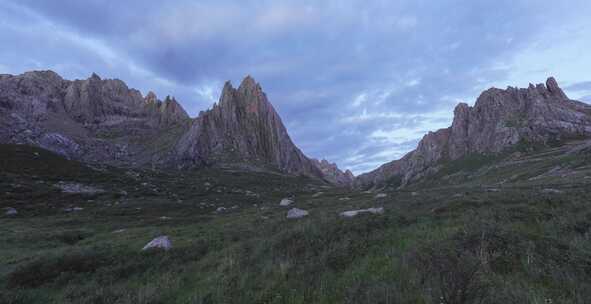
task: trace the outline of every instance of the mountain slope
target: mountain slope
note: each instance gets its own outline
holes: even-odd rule
[[[189,131],[183,135],[176,147],[180,163],[184,165],[196,165],[216,163],[248,163],[270,164],[275,166],[284,172],[303,174],[322,177],[322,172],[292,142],[279,116],[273,107],[268,101],[260,86],[252,77],[247,76],[236,90],[228,81],[224,87],[218,104],[214,104],[213,108],[200,114],[193,122]]]
[[[115,79],[102,80],[96,73],[86,80],[65,80],[52,71],[35,71],[17,75],[0,75],[0,142],[40,146],[71,158],[89,162],[105,162],[118,165],[144,165],[163,162],[172,150],[171,142],[188,126],[189,116],[175,100],[168,98],[163,103],[152,94],[144,98],[138,90],[128,88],[123,81]]]
[[[167,97],[161,102],[152,91],[144,97],[138,90],[128,88],[123,81],[115,79],[102,80],[96,73],[86,80],[65,80],[52,71],[37,71],[16,75],[0,75],[0,143],[27,144],[44,148],[76,160],[126,166],[149,166],[187,168],[206,165],[237,165],[248,169],[268,167],[288,174],[301,174],[317,177],[337,185],[349,185],[353,177],[331,166],[330,170],[306,157],[292,142],[279,116],[260,87],[252,77],[246,77],[238,89],[234,89],[229,82],[225,85],[218,104],[214,104],[212,109],[201,113],[197,118],[191,119],[174,97]]]
[[[568,98],[560,88],[554,78],[549,78],[545,84],[531,85],[526,89],[521,89],[509,87],[505,90],[493,88],[481,93],[473,108],[463,103],[459,104],[454,111],[454,119],[451,127],[426,134],[419,143],[417,148],[400,159],[383,165],[374,171],[358,176],[355,184],[361,187],[379,186],[387,182],[404,185],[435,173],[439,170],[441,162],[456,160],[474,153],[484,154],[501,152],[509,147],[525,142],[545,144],[555,141],[591,136],[591,106]]]

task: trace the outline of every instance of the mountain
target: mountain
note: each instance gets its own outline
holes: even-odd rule
[[[236,90],[229,81],[225,84],[218,104],[214,104],[212,109],[200,113],[198,117],[193,121],[189,131],[184,134],[175,148],[179,156],[179,163],[183,165],[198,165],[215,163],[254,164],[270,164],[287,173],[308,175],[322,177],[322,171],[296,147],[290,138],[279,116],[267,98],[261,87],[252,77],[247,76]]]
[[[322,173],[324,178],[333,184],[344,185],[350,186],[354,184],[355,178],[351,171],[347,170],[344,172],[338,168],[338,167],[335,163],[331,163],[324,159],[320,161],[316,159],[312,159],[313,163],[320,169]]]
[[[357,177],[355,184],[360,187],[365,188],[391,183],[403,186],[435,173],[439,170],[443,162],[457,160],[472,154],[491,154],[498,153],[519,144],[548,144],[552,142],[591,136],[591,106],[578,101],[570,100],[558,85],[555,79],[550,77],[545,84],[531,85],[526,89],[509,87],[505,90],[494,88],[489,89],[480,94],[473,108],[462,102],[455,108],[453,122],[451,127],[428,133],[419,143],[417,149],[407,154],[402,158],[383,165],[375,170]]]
[[[191,119],[174,97],[167,97],[162,101],[151,91],[144,98],[138,90],[128,88],[123,81],[115,79],[102,79],[94,73],[88,79],[68,81],[51,71],[35,71],[17,75],[0,75],[0,143],[34,145],[56,152],[71,159],[122,166],[137,166],[187,168],[216,165],[223,166],[231,165],[252,169],[268,168],[291,174],[300,174],[317,177],[338,185],[349,185],[352,179],[333,165],[328,168],[322,163],[309,159],[292,142],[279,116],[256,81],[250,76],[245,78],[237,90],[229,82],[225,84],[219,102],[211,109],[200,113],[197,118]]]
[[[73,159],[117,165],[148,165],[165,162],[175,146],[170,143],[189,127],[190,118],[178,103],[171,97],[162,102],[150,93],[145,99],[139,91],[128,88],[123,81],[115,79],[102,80],[96,73],[86,80],[65,80],[53,71],[35,71],[17,75],[0,75],[0,143],[27,144],[42,147]]]

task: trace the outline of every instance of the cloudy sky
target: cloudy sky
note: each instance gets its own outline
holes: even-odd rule
[[[152,89],[160,97],[173,94],[193,117],[217,101],[223,82],[230,79],[236,86],[249,73],[260,83],[284,121],[294,142],[309,156],[328,159],[357,173],[368,171],[413,149],[425,132],[448,126],[451,122],[453,108],[460,101],[472,104],[481,91],[489,87],[523,86],[543,82],[549,75],[554,75],[572,98],[591,102],[591,0],[554,1],[506,0],[416,0],[376,1],[364,0],[286,1],[214,0],[192,1],[0,0],[0,73],[19,74],[27,70],[52,69],[68,79],[87,78],[93,71],[105,78],[119,78],[145,94]]]

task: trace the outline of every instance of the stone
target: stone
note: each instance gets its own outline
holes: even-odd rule
[[[380,207],[376,208],[372,208],[356,210],[346,211],[339,214],[343,217],[351,218],[349,217],[354,217],[358,215],[363,213],[378,214],[382,214],[384,213],[384,209],[383,207]]]
[[[7,207],[6,209],[5,207],[5,215],[10,216],[15,216],[19,213],[18,212],[15,208],[11,207]]]
[[[99,188],[81,184],[77,183],[72,183],[60,182],[56,184],[55,185],[55,186],[65,193],[72,193],[93,194],[100,193],[104,192],[104,190]]]
[[[221,213],[227,210],[227,208],[223,207],[219,207],[214,211],[217,213]]]
[[[170,237],[163,235],[165,236],[160,236],[154,239],[145,245],[142,250],[159,249],[167,251],[168,250],[172,248],[172,244],[170,239],[168,238]]]
[[[309,213],[308,211],[296,208],[291,208],[287,213],[287,219],[295,219],[302,218],[309,215]]]
[[[283,207],[289,206],[294,203],[294,200],[289,198],[285,198],[280,201],[279,205]]]
[[[322,192],[318,192],[314,194],[311,196],[314,198],[316,198],[322,195],[324,193]]]
[[[383,193],[380,193],[376,195],[375,198],[378,199],[387,197],[387,194]]]

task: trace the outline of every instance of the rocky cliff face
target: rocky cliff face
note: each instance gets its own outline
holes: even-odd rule
[[[389,180],[399,182],[404,185],[436,172],[440,162],[459,159],[471,153],[497,153],[522,141],[546,144],[548,141],[591,136],[591,106],[568,98],[558,85],[554,78],[549,78],[545,84],[531,85],[526,89],[521,89],[509,87],[505,90],[492,88],[482,93],[473,107],[463,103],[458,105],[454,111],[454,119],[451,127],[427,134],[420,142],[417,149],[407,154],[401,159],[388,163],[373,171],[359,176],[356,180],[356,186],[369,187],[382,184]]]
[[[176,148],[179,158],[179,163],[186,165],[195,165],[215,163],[234,163],[269,164],[287,173],[303,174],[322,177],[322,172],[292,142],[279,116],[267,99],[259,84],[249,76],[244,79],[240,86],[236,90],[228,81],[224,86],[219,103],[214,105],[212,109],[201,113],[193,122],[190,129],[179,141]]]
[[[165,161],[172,150],[170,144],[158,137],[169,130],[187,128],[189,119],[187,114],[174,99],[167,98],[164,102],[158,100],[153,94],[144,98],[139,91],[127,87],[124,82],[114,79],[103,80],[96,74],[85,80],[67,81],[52,71],[37,71],[16,75],[0,75],[0,142],[36,145],[72,158],[87,161],[135,165]]]
[[[314,165],[320,169],[322,173],[324,178],[333,184],[347,186],[351,186],[355,180],[354,176],[350,170],[343,171],[339,169],[335,163],[331,163],[324,159],[320,161],[316,159],[312,159]]]
[[[231,164],[251,168],[262,168],[269,167],[287,173],[314,176],[339,185],[349,185],[352,179],[350,172],[346,174],[327,162],[315,162],[306,157],[292,142],[279,116],[258,84],[248,76],[237,89],[226,83],[219,101],[212,109],[201,113],[197,118],[191,119],[174,97],[167,97],[161,102],[152,91],[144,97],[138,90],[128,88],[123,81],[112,79],[103,80],[96,73],[84,80],[69,81],[50,71],[38,71],[15,75],[0,75],[0,142],[40,146],[71,158],[89,162],[96,162],[127,166],[157,166],[183,168],[214,164],[225,165]]]

